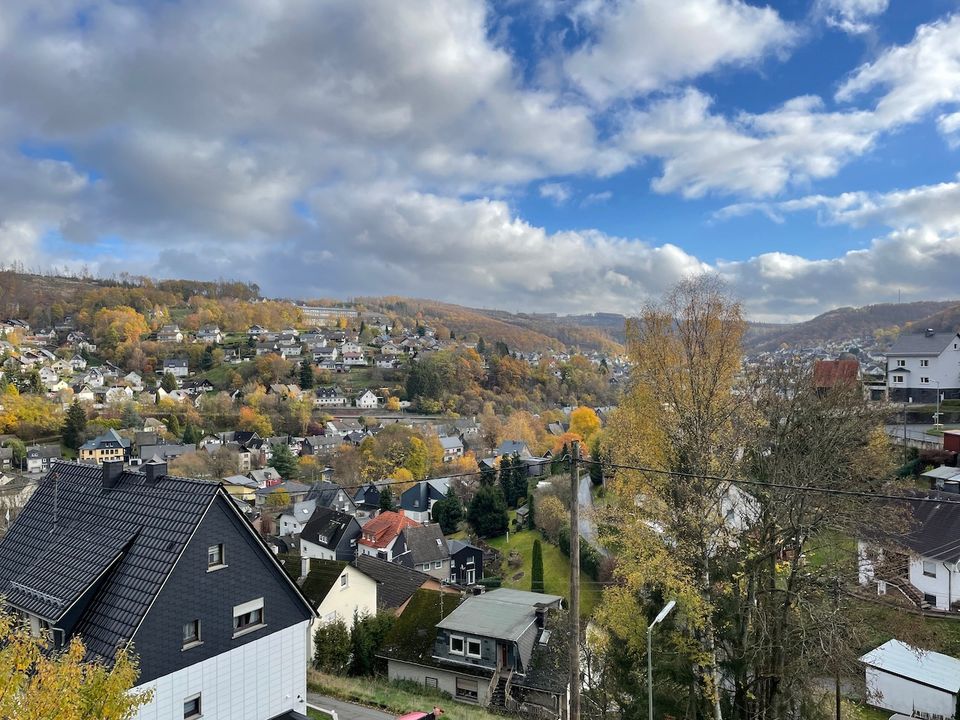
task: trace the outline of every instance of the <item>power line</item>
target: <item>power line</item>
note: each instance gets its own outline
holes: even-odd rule
[[[913,496],[819,487],[806,485],[802,486],[783,483],[732,477],[725,477],[709,474],[703,474],[661,469],[643,466],[611,463],[602,461],[582,460],[583,463],[608,468],[631,470],[648,473],[676,477],[724,482],[739,485],[744,485],[832,495],[850,496],[884,500],[902,501],[916,503],[935,503],[951,505],[960,505],[960,500],[952,500],[926,496]]]

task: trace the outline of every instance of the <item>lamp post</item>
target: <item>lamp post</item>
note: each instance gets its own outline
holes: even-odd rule
[[[937,390],[936,409],[935,418],[935,427],[939,428],[941,424],[940,421],[940,404],[941,398],[940,381],[938,380],[934,382],[936,382]]]
[[[653,720],[653,696],[652,673],[652,633],[655,626],[664,620],[666,616],[670,613],[676,604],[675,600],[670,600],[663,608],[653,621],[647,628],[647,667],[648,703],[648,714],[649,720]]]

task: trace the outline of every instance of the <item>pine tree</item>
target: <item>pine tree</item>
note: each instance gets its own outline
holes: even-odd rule
[[[86,429],[87,419],[85,410],[81,407],[78,401],[74,400],[67,412],[66,418],[62,427],[62,437],[64,445],[74,450],[78,450],[80,446],[84,441],[83,437]]]
[[[531,592],[544,593],[544,572],[541,540],[537,539],[533,542],[532,555],[531,582]]]
[[[169,393],[177,389],[177,379],[171,372],[166,371],[161,379],[160,388]]]
[[[481,336],[477,342],[476,349],[480,355],[484,355],[486,351],[486,345],[484,340]]]
[[[300,385],[301,389],[310,389],[314,387],[314,373],[312,365],[306,360],[301,362],[300,375]]]
[[[493,486],[481,486],[471,502],[468,512],[468,521],[480,537],[484,538],[497,537],[504,534],[508,530],[509,519],[507,505],[501,488]]]
[[[167,423],[168,432],[175,437],[181,437],[182,433],[182,428],[179,420],[176,415],[171,415]]]
[[[277,445],[272,445],[272,458],[269,463],[281,476],[285,480],[289,480],[293,479],[297,476],[298,466],[297,460],[292,454],[289,447],[285,442]]]
[[[203,435],[202,431],[197,427],[188,421],[184,429],[182,441],[188,445],[195,445],[202,439]]]
[[[381,512],[395,511],[395,505],[391,488],[387,486],[380,491],[380,508]]]

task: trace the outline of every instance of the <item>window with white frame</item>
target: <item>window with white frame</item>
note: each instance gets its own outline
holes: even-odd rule
[[[225,561],[224,546],[222,543],[214,545],[208,547],[208,570],[215,570],[226,566]]]
[[[896,361],[897,363],[896,367],[905,367],[906,365],[906,360],[901,359]]]
[[[921,384],[929,384],[930,381],[928,377],[921,376],[920,380]]]
[[[196,619],[188,622],[183,625],[183,631],[182,646],[184,650],[197,645],[201,643],[200,620]]]
[[[265,624],[263,608],[264,604],[263,597],[235,606],[233,610],[233,624],[234,636],[258,629]]]
[[[349,580],[348,575],[344,573],[340,577],[340,587],[343,589],[349,587]]]
[[[183,716],[184,720],[195,720],[198,718],[202,717],[201,696],[199,693],[185,699],[183,705]]]
[[[435,561],[434,564],[434,569],[438,569],[442,568],[443,562],[441,561]]]
[[[892,378],[892,382],[896,384],[900,384],[904,383],[904,376],[902,375],[893,375]]]
[[[478,659],[482,658],[482,646],[480,640],[468,639],[467,644],[466,653],[467,657],[477,658]]]
[[[464,655],[465,644],[462,636],[451,635],[449,639],[449,650],[451,654]]]
[[[932,561],[923,561],[922,566],[922,571],[924,576],[935,578],[937,577],[937,570],[936,563]]]

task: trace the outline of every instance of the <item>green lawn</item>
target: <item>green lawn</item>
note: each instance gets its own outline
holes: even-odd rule
[[[509,533],[509,542],[506,536],[490,540],[489,544],[503,554],[503,586],[530,591],[533,541],[541,538],[543,554],[545,589],[547,593],[568,597],[570,572],[569,560],[559,548],[545,541],[538,531],[528,530]],[[588,575],[581,573],[581,616],[589,618],[600,599],[600,589]],[[520,551],[524,563],[519,567],[510,567],[507,563],[511,550]],[[522,576],[514,579],[521,572]]]
[[[333,720],[333,716],[328,713],[321,711],[315,710],[311,708],[307,708],[307,717],[313,720]]]
[[[390,713],[402,714],[414,711],[428,711],[436,704],[444,708],[444,718],[451,720],[502,720],[503,716],[492,714],[480,708],[456,702],[447,694],[435,689],[422,687],[411,682],[393,682],[377,677],[344,677],[328,675],[314,670],[308,670],[308,689],[320,694],[381,709]]]
[[[862,649],[865,652],[895,637],[909,644],[960,658],[960,621],[942,618],[934,618],[906,612],[894,606],[863,600],[856,600],[855,607],[870,630]]]

